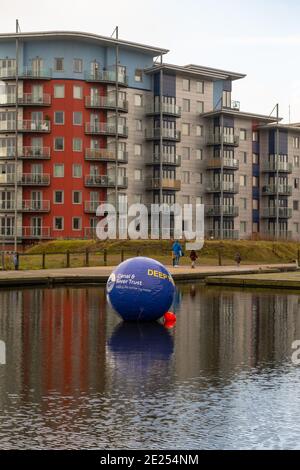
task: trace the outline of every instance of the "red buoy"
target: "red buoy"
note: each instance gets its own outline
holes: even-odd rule
[[[176,315],[172,312],[166,312],[164,316],[164,320],[165,324],[173,324],[173,325],[175,324],[177,320]]]

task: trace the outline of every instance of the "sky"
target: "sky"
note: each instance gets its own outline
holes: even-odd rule
[[[183,65],[191,63],[245,73],[248,77],[234,83],[233,99],[241,102],[241,110],[269,115],[276,104],[280,104],[280,114],[286,122],[300,122],[300,0],[226,0],[139,0],[53,0],[49,1],[33,0],[0,0],[1,11],[0,22],[0,32],[13,32],[15,28],[15,21],[18,17],[22,32],[49,30],[67,30],[84,31],[107,36],[111,35],[116,25],[119,25],[119,38],[166,48],[171,52],[164,58],[167,62]]]

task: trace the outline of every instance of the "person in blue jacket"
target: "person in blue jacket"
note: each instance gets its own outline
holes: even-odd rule
[[[180,243],[176,240],[173,245],[172,248],[173,253],[175,258],[174,267],[178,267],[179,266],[180,258],[181,256],[182,258],[183,254],[182,248]]]

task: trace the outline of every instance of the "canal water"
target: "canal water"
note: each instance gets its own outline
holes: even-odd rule
[[[139,325],[123,325],[107,304],[104,289],[96,287],[16,290],[0,291],[0,340],[6,347],[6,364],[0,365],[0,449],[7,449],[98,449],[300,449],[300,367],[292,363],[292,343],[300,338],[300,296],[285,292],[229,290],[208,288],[196,284],[178,286],[174,308],[179,319],[174,330],[168,330],[159,324]]]

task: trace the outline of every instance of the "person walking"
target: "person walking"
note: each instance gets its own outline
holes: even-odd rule
[[[237,252],[235,256],[235,260],[237,264],[237,267],[241,267],[240,266],[242,260],[241,256],[239,252]]]
[[[190,254],[191,264],[191,268],[194,269],[195,269],[196,261],[198,259],[198,255],[197,255],[196,251],[192,250]]]
[[[13,255],[13,262],[15,270],[19,270],[19,256],[18,252],[15,252]]]
[[[183,253],[181,245],[177,239],[172,246],[172,251],[175,259],[174,263],[174,267],[179,267],[180,259],[183,255]]]

